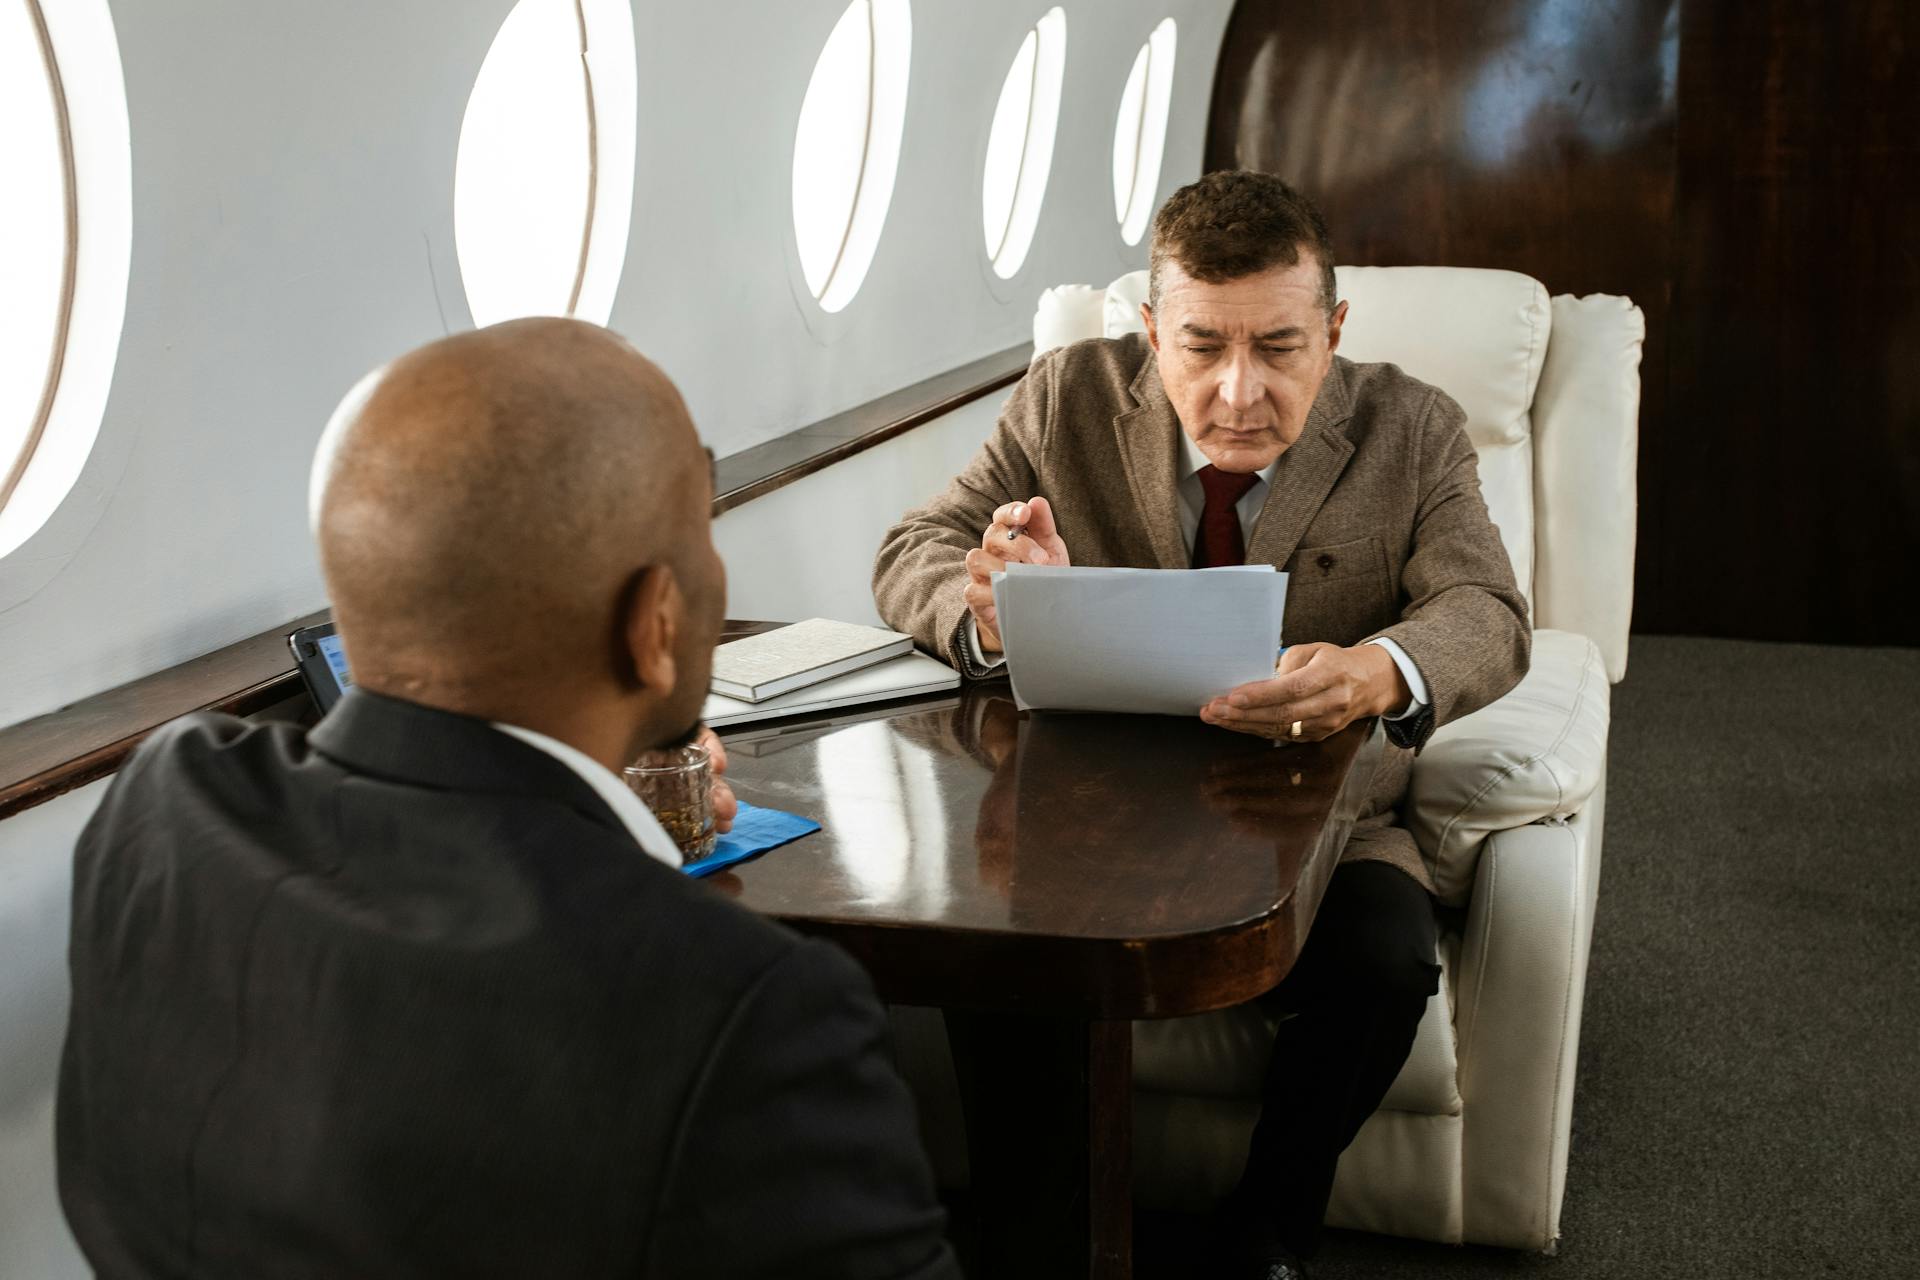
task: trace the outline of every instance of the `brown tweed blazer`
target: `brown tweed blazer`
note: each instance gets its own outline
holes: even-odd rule
[[[1358,364],[1336,357],[1298,440],[1284,452],[1247,546],[1248,563],[1270,563],[1290,573],[1282,640],[1353,645],[1376,636],[1391,636],[1413,660],[1428,686],[1431,713],[1388,725],[1390,744],[1343,858],[1392,861],[1431,889],[1430,875],[1410,833],[1397,823],[1414,755],[1435,727],[1480,708],[1510,690],[1527,669],[1532,639],[1526,604],[1481,495],[1475,453],[1464,431],[1464,413],[1450,397],[1389,364]],[[888,534],[877,557],[873,589],[885,622],[962,669],[964,560],[1003,503],[1046,495],[1075,565],[1184,568],[1191,562],[1176,507],[1179,423],[1144,335],[1082,341],[1044,354],[1017,385],[984,447],[942,494],[906,515]]]

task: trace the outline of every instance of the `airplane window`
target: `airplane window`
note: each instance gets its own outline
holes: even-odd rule
[[[0,5],[0,169],[9,179],[0,207],[0,556],[13,551],[42,526],[72,488],[97,436],[123,320],[130,239],[130,167],[124,85],[111,18],[104,0],[50,5],[30,0]]]
[[[1036,230],[1048,180],[1060,105],[1066,43],[1066,15],[1057,6],[1046,13],[1024,39],[1003,85],[990,130],[983,184],[983,217],[987,252],[998,277],[1011,278],[1022,266]]]
[[[456,160],[454,203],[455,248],[475,325],[532,315],[574,316],[602,324],[608,319],[625,259],[632,204],[637,72],[631,10],[626,0],[519,0],[499,29],[476,78],[463,119]]]
[[[1124,90],[1116,125],[1113,155],[1113,170],[1116,214],[1126,244],[1139,244],[1152,213],[1158,183],[1170,104],[1177,27],[1171,17],[1162,21],[1139,51]]]
[[[793,155],[793,217],[801,265],[809,289],[825,311],[836,312],[848,305],[863,281],[878,245],[892,193],[905,117],[911,49],[911,18],[909,0],[853,0],[833,29],[817,61],[799,115]]]

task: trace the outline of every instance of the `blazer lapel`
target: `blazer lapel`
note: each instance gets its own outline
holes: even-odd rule
[[[1176,477],[1180,423],[1161,383],[1151,349],[1129,388],[1138,406],[1115,417],[1114,423],[1136,509],[1159,568],[1187,568],[1190,560],[1181,532]]]
[[[1292,554],[1355,450],[1341,428],[1352,414],[1342,361],[1336,358],[1308,415],[1301,437],[1282,454],[1265,502],[1250,535],[1246,562],[1283,565]]]

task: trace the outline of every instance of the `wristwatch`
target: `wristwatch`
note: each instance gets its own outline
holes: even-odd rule
[[[1422,705],[1416,713],[1397,720],[1383,718],[1382,722],[1389,740],[1396,746],[1419,751],[1435,728],[1435,718],[1431,703]]]
[[[968,634],[968,622],[971,615],[963,612],[957,625],[949,647],[950,651],[958,660],[959,669],[965,678],[976,680],[986,679],[1004,674],[1005,664],[986,665],[976,660],[973,654],[973,647]]]

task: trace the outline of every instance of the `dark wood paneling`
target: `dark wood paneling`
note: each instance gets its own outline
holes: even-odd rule
[[[1646,312],[1650,335],[1666,333],[1673,200],[1675,0],[1628,0],[1605,6],[1537,0],[1362,0],[1314,8],[1242,0],[1228,28],[1215,86],[1206,165],[1276,172],[1315,198],[1328,218],[1338,259],[1356,264],[1497,267],[1526,272],[1557,293],[1628,294]],[[1650,340],[1643,365],[1643,425],[1662,419],[1665,366],[1658,343]],[[1642,503],[1642,542],[1659,541],[1659,513]],[[1648,430],[1642,444],[1643,468],[1658,465],[1662,441]]]
[[[1311,7],[1241,0],[1223,43],[1209,132],[1207,166],[1257,168],[1286,176],[1323,204],[1341,260],[1382,265],[1427,263],[1520,269],[1559,293],[1626,293],[1645,310],[1636,629],[1830,641],[1915,643],[1920,631],[1885,600],[1920,548],[1920,326],[1914,321],[1920,259],[1910,245],[1917,212],[1914,49],[1920,45],[1920,6],[1881,0],[1834,6],[1771,0],[1625,0],[1605,5],[1546,0],[1370,0]]]
[[[1914,644],[1920,639],[1910,596],[1920,544],[1920,137],[1920,7],[1909,0],[1851,0],[1844,4],[1688,0],[1683,8],[1680,131],[1667,446],[1642,485],[1648,501],[1664,512],[1674,545],[1648,549],[1662,562],[1658,618],[1673,631],[1782,639]]]

